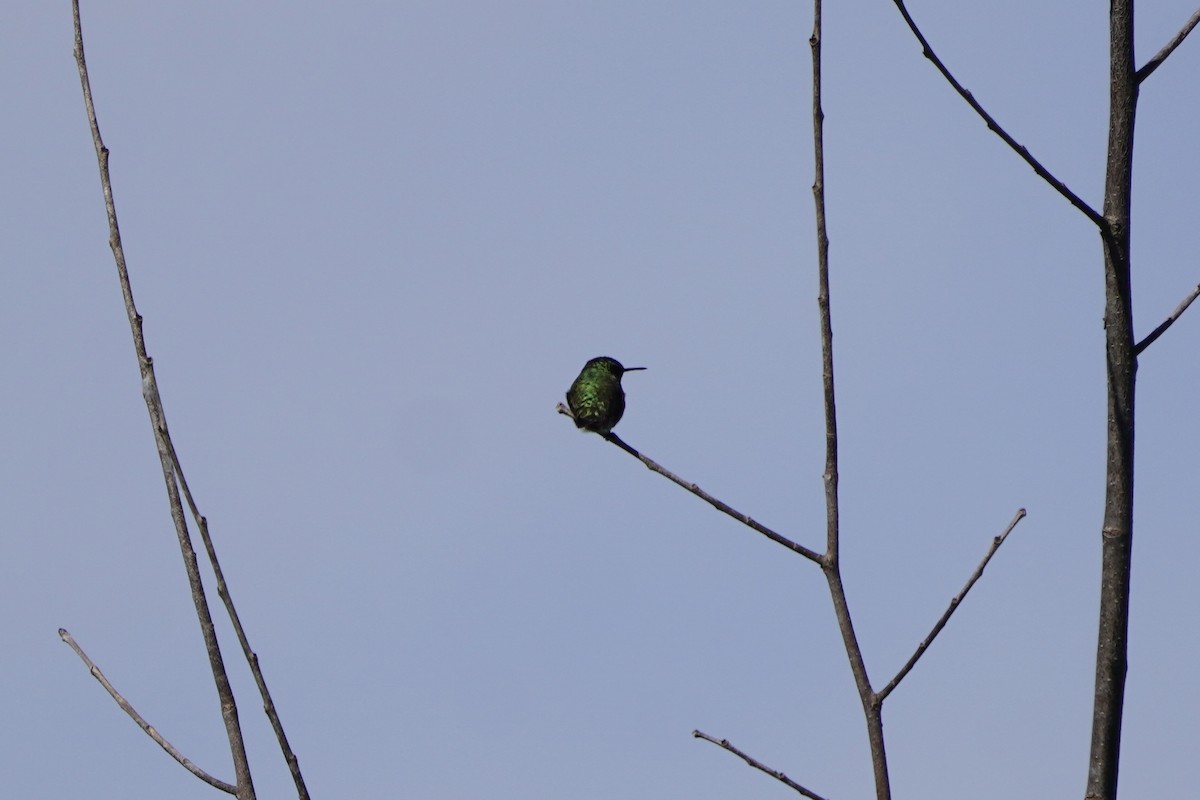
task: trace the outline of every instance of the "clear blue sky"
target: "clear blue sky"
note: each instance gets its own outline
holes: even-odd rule
[[[668,467],[799,542],[821,548],[823,453],[809,109],[811,9],[803,3],[85,2],[88,55],[134,286],[177,445],[315,798],[786,798],[794,793],[689,733],[696,727],[733,742],[832,799],[871,795],[866,733],[820,571],[652,474],[598,437],[578,433],[553,407],[586,358],[603,354],[650,369],[631,375],[623,437]],[[1007,150],[934,72],[889,2],[826,7],[827,176],[842,457],[844,571],[869,670],[879,686],[900,666],[1019,506],[1030,511],[945,632],[884,709],[896,797],[1077,797],[1083,793],[1090,723],[1104,445],[1102,290],[1098,238],[1090,224]],[[55,632],[66,626],[149,721],[202,767],[230,779],[227,748],[169,517],[119,294],[74,62],[68,1],[14,5],[0,33],[0,91],[5,99],[0,296],[4,534],[0,537],[1,767],[11,797],[213,797],[118,711]],[[1198,655],[1200,311],[1193,311],[1140,359],[1133,623],[1121,791],[1129,797],[1180,796],[1197,755],[1195,671]],[[1106,136],[1107,32],[1104,4],[927,1],[911,8],[958,77],[1061,179],[1099,206]],[[1200,208],[1200,41],[1188,41],[1144,87],[1138,116],[1134,238],[1137,331],[1151,330],[1200,279],[1194,236]],[[222,627],[261,797],[289,797],[291,785],[227,628]],[[1157,50],[1194,11],[1190,0],[1165,0],[1139,9],[1139,62]]]

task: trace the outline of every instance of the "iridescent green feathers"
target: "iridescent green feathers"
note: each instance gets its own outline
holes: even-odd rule
[[[615,359],[608,357],[597,357],[588,361],[565,395],[577,428],[600,433],[608,433],[622,417],[625,409],[625,396],[621,384],[621,377],[625,372],[646,369],[642,367],[625,368]]]

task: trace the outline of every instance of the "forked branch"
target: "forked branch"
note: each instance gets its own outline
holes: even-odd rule
[[[235,792],[239,800],[253,800],[255,794],[236,703],[224,664],[181,502],[170,442],[166,437],[167,425],[152,361],[146,349],[141,316],[136,309],[121,239],[109,169],[109,150],[104,144],[100,133],[85,59],[79,1],[73,0],[74,50],[87,117],[97,158],[110,235],[109,242],[114,257],[141,378],[144,399],[150,418],[172,516],[201,632],[218,696],[236,777]]]
[[[273,730],[298,792],[298,800],[309,800],[310,796],[301,772],[298,759],[291,747],[261,669],[258,657],[251,647],[224,577],[209,531],[206,517],[201,514],[187,482],[168,430],[161,433],[167,443],[180,487],[198,529],[215,577],[218,594],[222,600],[262,699],[264,711]]]
[[[809,40],[812,64],[811,111],[813,138],[814,170],[813,193],[817,243],[818,305],[821,338],[823,405],[825,424],[825,467],[823,476],[826,511],[826,548],[823,569],[838,626],[862,707],[868,735],[877,800],[890,800],[891,795],[883,728],[881,704],[876,701],[860,644],[857,638],[840,569],[840,541],[839,454],[834,367],[831,300],[829,269],[829,242],[826,221],[825,175],[822,90],[823,0],[813,0],[813,29]]]
[[[1106,236],[1109,228],[1107,221],[1036,159],[1025,146],[1021,145],[989,114],[975,98],[954,76],[936,54],[908,11],[903,0],[893,0],[909,28],[922,46],[924,56],[929,59],[955,90],[985,122],[988,128],[995,133],[1015,152],[1045,181],[1094,223]]]

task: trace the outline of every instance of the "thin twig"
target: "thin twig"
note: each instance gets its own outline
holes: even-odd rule
[[[761,771],[781,782],[811,800],[826,800],[823,797],[790,779],[782,772],[771,768],[763,764],[734,746],[727,739],[718,739],[698,730],[693,730],[693,736],[714,744],[736,755],[752,767]]]
[[[732,517],[760,534],[819,565],[823,564],[823,557],[814,551],[787,538],[761,524],[704,491],[694,483],[687,482],[630,446],[614,433],[598,434],[639,460],[650,470],[663,476],[685,489],[724,513]],[[560,402],[556,408],[561,413],[571,417],[570,410]]]
[[[1095,210],[1046,169],[1029,151],[1025,146],[1019,144],[982,106],[966,88],[961,85],[935,53],[909,13],[903,0],[893,0],[905,21],[923,48],[923,55],[929,59],[955,90],[976,112],[985,122],[988,128],[995,133],[1013,150],[1044,180],[1079,210],[1083,213],[1106,234],[1109,226],[1104,217]]]
[[[835,395],[829,267],[829,241],[826,222],[825,183],[825,169],[823,148],[822,67],[821,53],[822,37],[822,0],[814,0],[814,28],[809,40],[812,62],[812,88],[811,113],[813,128],[814,166],[814,181],[811,188],[814,200],[818,264],[818,302],[821,332],[823,401],[825,418],[826,459],[823,477],[826,493],[827,529],[827,554],[835,566],[838,558],[839,515],[838,492],[838,439]]]
[[[829,242],[826,223],[825,180],[822,91],[822,0],[813,0],[813,30],[809,40],[812,62],[811,112],[813,129],[814,169],[813,193],[817,234],[818,276],[818,303],[821,333],[823,398],[826,448],[824,479],[827,523],[827,544],[823,568],[835,615],[864,714],[868,736],[877,800],[890,800],[891,793],[880,702],[876,702],[869,675],[854,626],[840,568],[840,524],[838,443],[829,265]]]
[[[822,564],[822,556],[814,551],[789,539],[759,523],[749,516],[738,511],[703,490],[696,484],[684,480],[631,446],[614,433],[600,434],[600,436],[639,460],[650,470],[663,476],[730,516],[773,541],[818,564]],[[571,416],[568,408],[560,402],[556,409],[562,414]]]
[[[185,757],[133,708],[131,704],[115,689],[100,669],[81,648],[66,629],[58,629],[59,637],[72,648],[89,669],[93,677],[105,688],[121,709],[125,711],[145,733],[182,766],[201,780],[218,789],[234,795],[237,790],[236,786],[217,779],[196,765],[189,759]]]
[[[274,731],[297,790],[299,800],[309,800],[309,794],[300,769],[298,759],[290,745],[261,670],[258,657],[251,647],[227,586],[208,528],[207,519],[200,512],[188,485],[176,451],[167,431],[162,432],[168,443],[179,484],[199,531],[216,580],[217,588],[262,698],[265,712]]]
[[[1185,39],[1200,22],[1200,9],[1197,10],[1171,41],[1170,41],[1141,68],[1135,74],[1135,80],[1139,84],[1148,78]]]
[[[979,580],[989,562],[1014,528],[1026,515],[1026,510],[1021,508],[1003,532],[996,536],[984,557],[958,594],[951,599],[950,604],[930,632],[918,646],[915,652],[895,676],[877,695],[880,703],[894,690],[913,668],[948,622],[975,583]]]
[[[823,563],[823,557],[814,551],[787,538],[759,523],[750,517],[736,510],[703,490],[696,484],[685,481],[626,443],[614,433],[609,433],[603,437],[639,460],[649,469],[665,477],[703,500],[722,512],[732,517],[760,534],[819,565]]]
[[[1187,309],[1200,294],[1200,285],[1197,285],[1165,320],[1140,342],[1135,345],[1134,356],[1140,355],[1145,349],[1162,335]]]
[[[85,58],[79,2],[72,0],[75,41],[74,49],[87,116],[98,161],[100,178],[110,232],[109,242],[115,261],[140,373],[144,398],[150,418],[176,533],[218,697],[237,781],[235,791],[239,800],[254,800],[255,794],[235,699],[227,675],[179,495],[164,411],[153,368],[153,363],[146,350],[141,316],[136,309],[120,235],[109,169],[109,149],[104,145],[99,128]]]

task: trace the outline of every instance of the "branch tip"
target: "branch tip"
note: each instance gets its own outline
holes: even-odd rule
[[[914,653],[888,684],[875,695],[880,703],[893,691],[915,666],[948,622],[953,613],[960,607],[967,594],[982,575],[987,565],[1015,527],[1026,515],[1026,509],[1020,508],[1005,529],[993,538],[991,545],[985,555],[958,594],[951,599],[947,608],[928,634],[917,647]]]
[[[698,730],[693,730],[692,734],[694,738],[699,738],[714,744],[732,753],[740,758],[750,766],[774,778],[811,800],[825,800],[823,797],[792,780],[783,772],[772,768],[755,759],[734,746],[726,739],[718,739]]]
[[[1140,342],[1135,345],[1134,352],[1135,357],[1140,354],[1178,320],[1188,308],[1200,295],[1200,285],[1197,285],[1165,320]]]
[[[146,734],[183,767],[210,786],[230,794],[237,794],[237,787],[214,777],[196,765],[189,759],[184,756],[149,723],[136,710],[115,688],[100,669],[90,658],[65,628],[59,628],[58,632],[61,639],[70,646],[87,667],[90,673],[105,689],[119,706]]]

